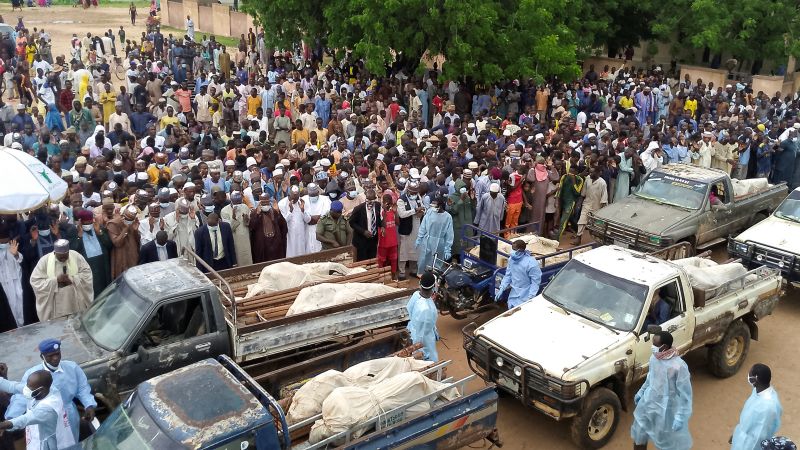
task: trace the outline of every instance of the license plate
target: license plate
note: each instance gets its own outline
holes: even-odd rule
[[[503,375],[499,375],[498,380],[498,384],[514,392],[519,392],[519,383]]]
[[[614,245],[616,245],[623,248],[629,248],[630,244],[626,242],[614,239],[616,240],[613,241]]]

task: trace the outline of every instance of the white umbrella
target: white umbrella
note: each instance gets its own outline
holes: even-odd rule
[[[50,202],[60,201],[66,194],[69,185],[38,159],[22,151],[12,149],[5,147],[0,147],[0,213],[9,214],[24,212],[36,209]]]

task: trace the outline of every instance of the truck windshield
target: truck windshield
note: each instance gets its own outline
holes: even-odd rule
[[[149,303],[140,297],[125,283],[123,278],[118,278],[101,293],[82,317],[82,323],[87,332],[97,345],[111,351],[119,349],[134,330],[141,319],[148,310]]]
[[[670,175],[660,172],[653,172],[635,194],[638,197],[647,199],[653,201],[683,208],[694,209],[699,209],[703,204],[708,191],[708,187],[707,183],[687,179]]]
[[[131,420],[124,408],[120,406],[105,420],[101,426],[88,442],[84,446],[84,450],[104,450],[108,449],[121,450],[136,450],[140,449],[145,450],[152,449],[135,429]]]
[[[177,448],[181,447],[162,432],[149,415],[134,394],[134,398],[119,407],[106,419],[98,430],[84,446],[84,450],[156,450]]]
[[[632,331],[637,324],[648,289],[647,287],[622,278],[618,278],[574,260],[570,260],[549,283],[542,294],[546,299],[569,311],[606,326],[623,331]]]
[[[774,213],[776,217],[787,220],[798,222],[800,222],[800,191],[796,190],[789,194],[789,195],[779,206]]]

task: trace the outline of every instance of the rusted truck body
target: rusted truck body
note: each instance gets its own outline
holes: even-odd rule
[[[206,275],[184,257],[131,268],[114,281],[84,313],[23,327],[0,335],[0,347],[4,348],[6,361],[10,361],[9,379],[19,379],[27,368],[41,362],[35,348],[45,338],[61,339],[63,358],[77,362],[83,368],[100,404],[109,408],[116,407],[122,395],[143,381],[204,359],[227,355],[258,377],[312,358],[320,358],[318,367],[339,367],[390,354],[402,349],[407,343],[404,329],[408,319],[406,304],[412,292],[407,290],[287,317],[282,316],[252,324],[244,324],[237,317],[237,301],[226,278],[210,269]],[[260,265],[253,268],[256,273],[264,266]]]
[[[723,171],[684,164],[669,164],[649,173],[632,195],[608,205],[591,215],[587,227],[592,236],[599,242],[642,251],[655,251],[679,242],[688,242],[696,249],[703,249],[724,241],[731,234],[735,234],[767,216],[780,204],[787,192],[786,184],[767,185],[760,191],[736,195],[731,178]],[[712,190],[719,201],[711,201]]]
[[[460,397],[447,401],[440,400],[437,391],[371,418],[323,441],[311,444],[303,430],[322,416],[316,416],[288,427],[282,405],[230,358],[222,356],[217,359],[207,359],[141,383],[124,403],[117,408],[92,436],[70,450],[163,450],[182,449],[205,450],[242,449],[275,450],[316,450],[329,449],[352,450],[393,449],[455,450],[485,438],[499,444],[496,427],[498,395],[493,387],[484,387],[473,393],[465,393],[465,386],[475,375],[457,381],[447,379],[443,369],[448,362],[439,363],[423,372],[434,379],[448,383],[447,389],[459,389]],[[414,414],[412,409],[426,402],[430,408],[427,412]]]

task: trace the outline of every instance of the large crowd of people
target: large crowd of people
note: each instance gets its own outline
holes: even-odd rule
[[[5,146],[34,155],[70,185],[64,201],[24,214],[2,216],[0,230],[3,300],[2,330],[82,310],[116,277],[131,266],[194,251],[206,266],[217,270],[355,244],[359,259],[376,258],[398,277],[421,276],[435,255],[448,259],[460,253],[463,225],[472,224],[489,231],[520,227],[557,239],[569,233],[580,243],[589,212],[628,196],[648,172],[670,162],[720,169],[738,178],[763,177],[795,187],[800,183],[800,161],[797,157],[797,94],[753,92],[747,83],[733,81],[723,86],[626,61],[617,67],[591,68],[579,79],[571,82],[518,80],[489,84],[444,79],[435,66],[419,77],[392,66],[383,74],[368,74],[362,62],[348,55],[325,65],[323,48],[301,47],[290,53],[266,48],[263,32],[247,31],[234,49],[197,34],[189,16],[185,36],[163,35],[157,27],[134,38],[121,27],[98,36],[72,36],[69,55],[52,56],[49,33],[18,23],[16,37],[3,35],[0,44],[5,90],[0,106],[0,124]],[[75,299],[67,309],[47,305],[53,290],[72,289]],[[110,65],[117,57],[125,66],[125,81],[113,83]],[[69,277],[53,266],[65,265]]]
[[[69,55],[53,55],[49,33],[18,23],[15,36],[0,36],[0,65],[5,89],[0,102],[0,129],[5,147],[36,156],[70,186],[63,200],[30,212],[0,216],[0,331],[81,312],[118,276],[132,266],[187,255],[203,270],[219,270],[354,245],[358,260],[375,258],[397,278],[420,277],[419,306],[432,320],[412,321],[412,333],[435,337],[435,308],[428,304],[434,279],[425,271],[435,257],[450,259],[463,250],[462,231],[470,223],[490,232],[514,227],[556,239],[569,235],[580,243],[589,213],[628,196],[649,172],[671,162],[718,169],[738,178],[763,177],[795,187],[800,185],[798,94],[753,92],[749,83],[732,80],[723,86],[676,75],[675,70],[626,61],[617,67],[591,68],[578,80],[510,80],[490,84],[444,79],[435,65],[419,77],[394,66],[379,74],[369,73],[362,62],[348,55],[330,62],[326,49],[305,46],[286,52],[267,48],[262,31],[247,30],[234,49],[197,33],[189,16],[185,36],[164,35],[156,26],[136,37],[111,28],[101,36],[72,36]],[[26,389],[39,389],[33,398],[47,398],[49,372],[32,372]],[[519,276],[538,288],[539,278],[521,254]],[[767,390],[770,378],[753,368],[750,383]],[[112,81],[112,63],[125,65],[122,84]],[[43,356],[59,353],[59,343],[46,341],[40,349]],[[665,362],[674,356],[669,341],[659,348]],[[660,439],[640,428],[636,443]],[[652,394],[645,385],[636,401],[645,406]],[[426,340],[426,356],[435,359],[435,338]],[[3,390],[22,393],[23,385],[2,385]],[[672,431],[685,430],[686,421],[675,421]],[[21,424],[2,422],[0,430]]]

